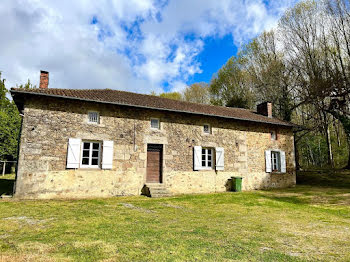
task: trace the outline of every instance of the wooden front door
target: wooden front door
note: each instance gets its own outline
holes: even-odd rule
[[[162,183],[162,155],[163,147],[162,145],[154,144],[148,144],[147,151],[147,173],[146,182],[157,183]]]

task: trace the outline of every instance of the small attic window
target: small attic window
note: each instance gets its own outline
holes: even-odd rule
[[[160,123],[159,119],[155,118],[151,118],[151,128],[154,129],[160,129]]]
[[[209,124],[204,124],[203,127],[203,132],[207,134],[210,134],[211,133],[211,129]]]
[[[98,124],[99,122],[99,113],[94,111],[90,111],[89,113],[88,111],[88,121],[89,123],[93,123]]]
[[[277,140],[277,132],[274,130],[270,132],[271,136],[271,140]]]

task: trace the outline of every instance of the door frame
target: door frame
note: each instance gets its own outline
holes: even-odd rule
[[[163,183],[163,157],[164,149],[163,144],[148,143],[147,146],[147,150],[146,167],[146,183]],[[159,162],[160,166],[159,175],[159,182],[148,182],[147,179],[147,172],[148,156],[148,152],[152,152],[153,151],[160,152]]]

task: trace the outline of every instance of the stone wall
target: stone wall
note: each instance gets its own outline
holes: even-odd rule
[[[262,124],[200,116],[96,103],[54,98],[36,98],[27,101],[24,107],[24,114],[16,188],[16,196],[23,198],[68,198],[105,197],[119,195],[139,195],[146,180],[147,144],[163,144],[163,180],[169,191],[176,194],[187,193],[202,193],[227,191],[230,176],[243,176],[243,190],[291,186],[295,184],[295,169],[292,129]],[[66,169],[68,138],[79,138],[87,140],[114,140],[113,170],[95,169],[91,170],[81,169],[74,170]],[[197,145],[208,147],[223,147],[225,151],[225,171],[193,171],[193,147]],[[279,149],[286,152],[287,174],[270,174],[265,172],[265,157],[263,152],[267,149]],[[88,123],[87,111],[98,111],[100,115],[100,124]],[[160,130],[150,129],[150,118],[159,118],[161,122]],[[211,124],[212,134],[204,134],[202,124]],[[269,134],[272,129],[278,132],[278,141],[272,141]]]

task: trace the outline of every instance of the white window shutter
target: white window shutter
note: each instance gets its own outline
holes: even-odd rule
[[[193,151],[193,162],[194,160],[193,165],[193,169],[196,170],[201,170],[202,166],[201,163],[202,147],[200,146],[194,146]]]
[[[224,148],[220,147],[216,147],[215,149],[216,153],[216,170],[224,170]]]
[[[113,165],[113,141],[108,141],[104,140],[103,143],[103,148],[102,165],[102,169],[112,169]]]
[[[67,161],[67,168],[79,168],[80,160],[81,141],[81,139],[79,138],[69,138],[68,146]]]
[[[265,153],[266,170],[267,173],[271,173],[272,171],[271,155],[271,151],[270,150],[266,150]]]
[[[286,173],[286,162],[285,153],[284,151],[280,151],[281,169],[281,173]]]

